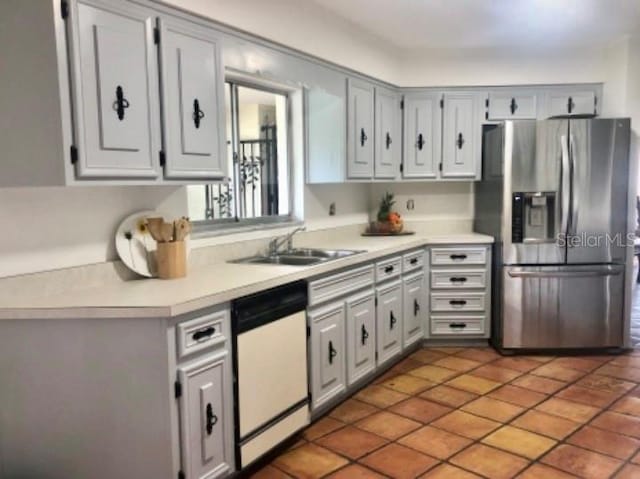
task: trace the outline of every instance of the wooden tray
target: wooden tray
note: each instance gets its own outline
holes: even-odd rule
[[[395,233],[383,233],[369,232],[365,232],[361,233],[361,236],[367,237],[372,236],[386,236],[384,237],[393,236],[406,236],[415,234],[415,232],[411,231],[401,231],[403,232]]]

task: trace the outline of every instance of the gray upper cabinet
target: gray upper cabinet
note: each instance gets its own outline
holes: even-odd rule
[[[87,4],[79,2],[74,4],[73,17],[69,23],[73,40],[71,50],[74,120],[74,142],[78,149],[77,172],[78,177],[101,178],[156,178],[159,174],[160,132],[159,127],[158,66],[153,34],[155,22],[152,12],[129,4]]]
[[[377,288],[377,308],[376,312],[377,332],[378,364],[382,364],[399,354],[402,350],[403,308],[402,287],[401,281],[397,280]]]
[[[555,88],[546,92],[546,117],[584,115],[592,115],[597,114],[597,106],[596,95],[595,90],[586,88],[582,89],[578,88],[574,89],[564,88]]]
[[[216,180],[226,177],[226,162],[224,104],[224,77],[219,40],[211,36],[210,31],[198,28],[192,24],[164,18],[159,21],[161,43],[160,52],[161,56],[164,147],[166,155],[165,178]]]
[[[537,115],[537,106],[538,96],[535,91],[509,90],[511,91],[498,91],[489,93],[486,119],[491,120],[507,120],[530,119],[536,119]]]
[[[374,172],[374,86],[362,81],[349,78],[347,82],[347,178],[352,179],[372,179]]]
[[[444,94],[442,149],[442,168],[441,177],[449,179],[474,179],[480,176],[481,132],[482,121],[480,113],[482,101],[482,94],[478,92],[457,92],[448,92]]]
[[[345,310],[344,302],[330,304],[325,308],[308,313],[311,326],[311,371],[312,409],[318,408],[346,390],[346,385]]]
[[[349,386],[375,370],[376,334],[375,299],[374,291],[370,290],[362,294],[346,299],[347,354],[347,377]]]
[[[417,93],[404,95],[404,158],[403,177],[408,178],[436,179],[441,156],[441,122],[440,93]]]
[[[398,176],[402,152],[401,145],[401,103],[400,96],[395,92],[379,87],[375,87],[375,165],[374,170],[376,179],[394,179]]]

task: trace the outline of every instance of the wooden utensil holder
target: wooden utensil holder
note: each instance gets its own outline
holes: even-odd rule
[[[158,277],[162,279],[170,279],[186,277],[186,250],[185,241],[174,241],[172,242],[158,242],[157,247],[156,254]]]

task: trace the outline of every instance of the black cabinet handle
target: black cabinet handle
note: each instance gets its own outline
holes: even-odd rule
[[[369,334],[364,324],[361,327],[361,344],[364,345],[366,344],[366,340],[369,338]]]
[[[449,303],[451,305],[458,305],[462,306],[467,304],[467,301],[465,300],[450,300]]]
[[[410,264],[413,265],[417,264],[418,263],[418,259],[417,258],[413,258],[410,260]]]
[[[204,113],[200,108],[198,99],[194,99],[193,106],[193,115],[192,115],[195,127],[198,129],[200,125],[201,121],[202,117],[203,119],[205,115]]]
[[[196,331],[192,335],[192,339],[196,341],[212,336],[216,332],[216,328],[212,326],[209,327],[201,330]]]
[[[211,435],[213,430],[213,427],[217,424],[218,420],[218,417],[213,413],[213,409],[211,403],[208,403],[206,407],[206,429],[207,435]]]
[[[570,98],[569,96],[567,104],[568,113],[572,113],[573,109],[575,106],[575,104],[571,96]]]
[[[417,318],[418,313],[420,310],[420,306],[417,300],[418,299],[414,299],[414,316],[416,316]]]
[[[466,323],[450,323],[449,326],[450,328],[455,329],[463,329],[467,327]]]
[[[366,142],[368,138],[365,132],[364,128],[361,128],[360,139],[361,146],[364,147],[365,143]]]
[[[393,272],[394,268],[394,266],[392,265],[385,267],[384,270],[385,273],[389,273]]]
[[[125,116],[125,109],[130,108],[130,103],[124,96],[123,88],[119,84],[116,89],[116,100],[113,105],[113,107],[117,114],[119,120],[122,121]]]
[[[385,142],[387,151],[389,149],[391,144],[392,144],[392,140],[390,135],[388,131],[386,134],[386,138]]]
[[[333,345],[332,341],[329,341],[328,347],[329,357],[328,355],[329,360],[329,364],[332,364],[333,362],[334,357],[337,355],[337,352]]]
[[[450,280],[450,282],[456,283],[461,282],[459,283],[463,283],[467,281],[467,278],[465,277],[451,277]]]
[[[422,150],[425,143],[423,135],[421,133],[419,134],[418,135],[416,145],[418,149],[419,150],[421,151]]]
[[[510,106],[510,110],[512,115],[515,114],[515,113],[518,108],[517,102],[516,102],[515,98],[512,98],[511,101]]]
[[[394,327],[397,321],[393,313],[393,311],[390,311],[390,329],[391,331]]]
[[[462,149],[463,146],[465,142],[464,138],[462,133],[459,133],[456,142],[458,149]]]
[[[450,257],[450,259],[454,260],[461,259],[463,259],[462,260],[467,258],[467,255],[465,254],[451,254]]]

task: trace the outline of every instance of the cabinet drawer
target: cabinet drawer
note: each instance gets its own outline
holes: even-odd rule
[[[352,269],[333,275],[309,282],[309,306],[314,305],[354,292],[365,287],[370,287],[374,281],[374,265],[369,265]]]
[[[406,273],[422,269],[424,265],[424,250],[420,250],[418,251],[414,251],[403,255],[403,273]]]
[[[381,261],[376,263],[376,282],[381,282],[391,278],[394,278],[400,275],[402,266],[402,257],[398,256]]]
[[[465,270],[441,269],[441,270],[431,270],[431,289],[462,289],[485,288],[486,284],[486,274],[485,270]]]
[[[483,335],[485,332],[485,316],[432,316],[430,322],[431,336],[470,335]]]
[[[449,293],[431,293],[431,311],[451,312],[468,311],[476,311],[480,312],[485,310],[485,293],[462,293],[453,292]]]
[[[224,343],[227,339],[225,333],[225,321],[227,317],[226,311],[221,311],[181,323],[176,326],[178,353],[178,359],[185,356],[215,345]]]
[[[473,247],[457,248],[431,248],[431,265],[464,265],[468,264],[479,265],[484,265],[486,262],[486,248],[480,247]]]

